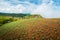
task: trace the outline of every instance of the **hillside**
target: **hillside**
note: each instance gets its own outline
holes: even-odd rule
[[[19,13],[0,13],[0,16],[7,16],[18,17],[23,17],[31,14],[27,14]]]
[[[37,18],[44,18],[40,15],[34,14],[36,15],[34,15],[21,13],[0,13],[0,26],[5,25],[3,24],[9,23],[15,21],[22,19],[26,19]]]
[[[60,40],[60,19],[25,19],[23,20],[19,20],[14,22],[8,23],[0,27],[0,39],[3,40]]]
[[[36,15],[38,14],[32,15],[28,13],[0,13],[0,16],[6,16],[17,17],[22,17],[22,18],[26,16],[28,17],[32,17],[36,16],[42,18],[44,18],[40,15]]]

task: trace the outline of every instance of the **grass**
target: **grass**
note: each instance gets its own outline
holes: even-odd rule
[[[25,40],[23,39],[28,40],[46,40],[44,39],[48,40],[46,39],[50,40],[50,38],[53,40],[60,40],[59,36],[60,38],[60,19],[43,19],[37,18],[34,18],[30,19],[24,19],[13,22],[5,24],[4,25],[0,27],[0,36],[3,36],[1,37],[0,38],[4,39],[3,38],[6,40],[7,38],[7,40],[11,39],[9,40],[15,39],[13,40],[18,39],[16,40],[20,39],[18,40],[22,39]],[[58,23],[58,24],[57,25],[57,23]],[[47,39],[47,37],[48,37],[48,38]]]
[[[10,22],[12,23],[8,23],[0,27],[0,35],[2,35],[9,31],[13,30],[18,24],[18,22]]]

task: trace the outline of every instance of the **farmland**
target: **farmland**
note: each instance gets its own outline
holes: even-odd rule
[[[19,20],[5,24],[0,27],[0,40],[60,40],[60,19],[50,19],[36,18],[33,18],[29,19],[25,19]]]

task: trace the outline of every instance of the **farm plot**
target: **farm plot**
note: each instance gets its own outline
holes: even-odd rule
[[[1,40],[60,40],[60,19],[30,19],[28,20],[28,19],[27,20],[23,20],[23,21],[12,22],[12,23],[9,23],[4,25],[0,27],[0,35],[1,37],[0,38]],[[11,25],[9,26],[9,25]],[[9,28],[9,29],[8,29]],[[5,29],[5,30],[4,29]],[[8,30],[9,30],[9,31]]]

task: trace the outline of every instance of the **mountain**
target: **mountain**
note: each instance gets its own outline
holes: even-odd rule
[[[7,16],[18,17],[23,17],[31,14],[27,14],[19,13],[0,13],[0,16]]]

